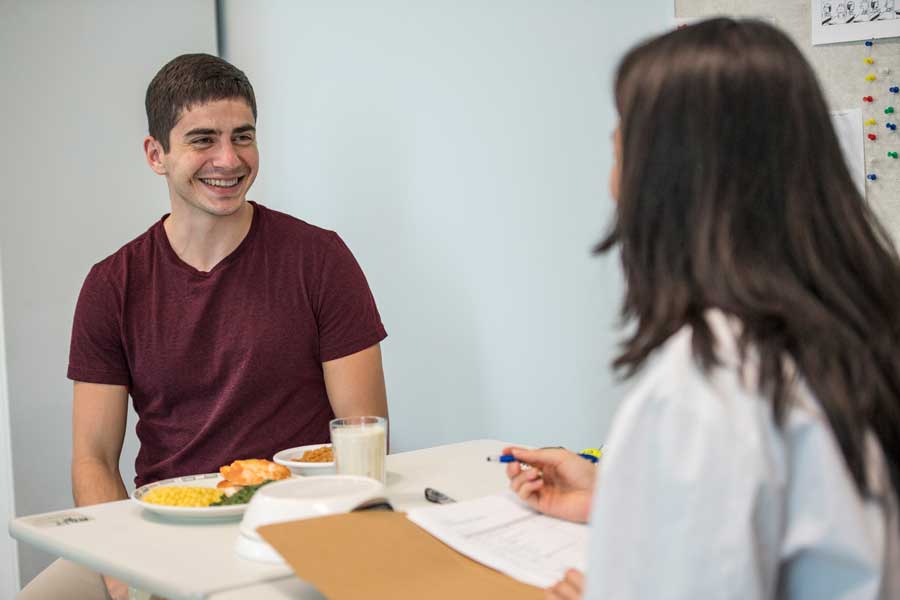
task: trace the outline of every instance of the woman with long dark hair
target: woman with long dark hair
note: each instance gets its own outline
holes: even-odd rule
[[[548,593],[554,597],[627,598],[900,598],[900,527],[897,504],[900,485],[900,264],[892,245],[850,179],[814,72],[785,34],[762,22],[713,19],[653,39],[627,53],[617,72],[615,96],[620,118],[611,188],[618,205],[613,229],[596,250],[620,249],[626,284],[622,318],[630,328],[614,367],[640,379],[616,415],[599,469],[567,451],[509,449],[532,469],[508,466],[512,488],[533,507],[555,516],[591,522],[592,534],[586,577],[575,571]]]

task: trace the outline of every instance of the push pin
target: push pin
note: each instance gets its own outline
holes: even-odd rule
[[[866,57],[865,59],[864,57],[864,63],[869,64],[871,64],[870,65],[874,63],[874,59],[870,57]]]
[[[870,181],[874,181],[878,179],[877,178],[876,174],[872,173],[871,173],[866,176]]]
[[[886,122],[886,128],[891,129],[889,130],[896,131],[897,129],[897,124],[888,122],[887,124]]]
[[[876,120],[874,118],[870,118],[865,121],[864,124],[868,126],[871,126],[876,124]]]
[[[861,99],[865,102],[870,102],[870,103],[874,101],[874,98],[871,96],[865,96]]]
[[[876,80],[877,79],[876,75],[872,74],[868,74],[865,78],[865,80],[871,82]]]
[[[869,40],[865,41],[865,46],[867,47],[871,47],[874,45],[873,41]]]
[[[867,135],[868,139],[874,141],[877,139],[877,135],[871,133]]]
[[[887,151],[887,156],[893,158],[893,159],[897,159],[898,157],[898,152],[894,151],[889,151],[888,153]]]
[[[893,86],[889,88],[889,92],[897,94],[896,93],[900,92],[900,87],[896,86]]]
[[[884,109],[884,113],[887,114],[891,114],[895,112],[895,110],[893,106],[888,106],[888,107]]]

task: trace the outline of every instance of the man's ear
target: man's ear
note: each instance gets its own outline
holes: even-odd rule
[[[165,175],[167,172],[164,164],[162,158],[165,153],[160,143],[153,136],[147,136],[144,140],[143,144],[147,163],[154,172],[160,175]]]

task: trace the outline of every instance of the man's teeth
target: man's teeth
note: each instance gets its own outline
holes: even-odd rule
[[[202,179],[200,180],[206,184],[218,187],[230,187],[236,185],[240,178],[235,178],[233,179]]]

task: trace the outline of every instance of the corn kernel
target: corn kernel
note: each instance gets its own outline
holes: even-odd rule
[[[151,490],[142,497],[143,501],[150,503],[171,506],[194,507],[206,507],[220,499],[224,493],[219,489],[210,488],[175,486],[163,486]]]

